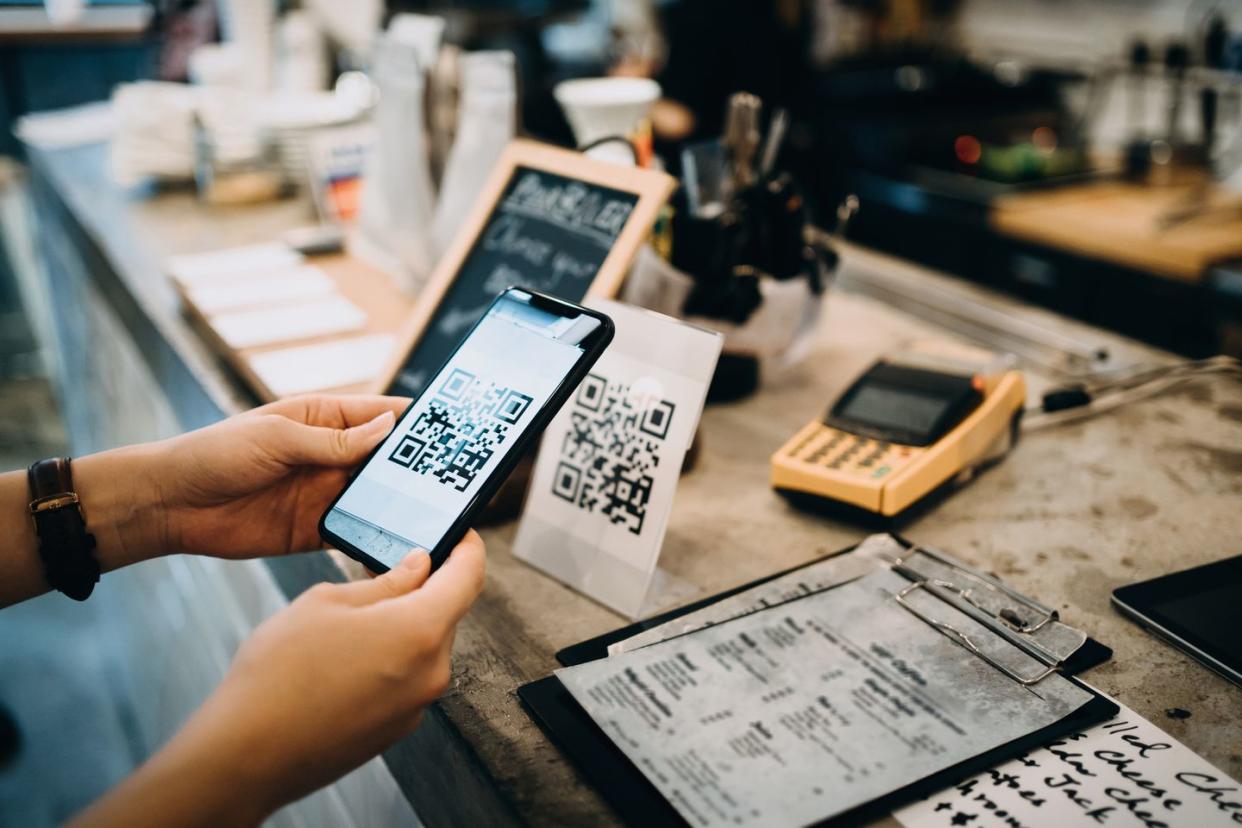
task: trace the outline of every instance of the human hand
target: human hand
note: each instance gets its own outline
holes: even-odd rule
[[[416,551],[391,570],[371,580],[316,585],[257,628],[240,649],[223,683],[169,744],[128,781],[83,816],[80,825],[133,825],[134,805],[158,817],[159,824],[178,824],[178,814],[187,814],[191,825],[256,825],[281,806],[332,782],[406,736],[419,724],[424,709],[445,691],[450,682],[450,655],[455,626],[478,596],[484,582],[485,550],[481,538],[471,530],[432,576],[428,554]]]
[[[318,548],[317,519],[348,479],[349,473],[392,428],[396,414],[408,406],[408,399],[376,396],[306,396],[277,402],[199,430],[164,441],[119,448],[74,459],[72,477],[102,570],[106,572],[171,551],[236,558],[281,554]],[[47,591],[48,587],[37,553],[38,543],[31,522],[20,515],[29,499],[25,473],[0,474],[0,510],[14,520],[1,520],[12,554],[0,557],[0,608]]]
[[[231,558],[242,558],[318,549],[317,519],[344,486],[352,469],[391,431],[396,416],[408,406],[409,399],[377,396],[323,396],[298,397],[277,402],[159,444],[166,459],[158,465],[157,485],[166,523],[164,531],[169,550]]]

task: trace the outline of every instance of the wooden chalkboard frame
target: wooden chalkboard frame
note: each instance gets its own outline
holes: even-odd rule
[[[462,227],[432,273],[426,285],[417,298],[408,320],[397,335],[397,341],[388,362],[378,376],[375,387],[377,394],[386,391],[401,371],[408,356],[419,342],[484,230],[495,207],[518,168],[529,168],[632,194],[638,197],[624,227],[601,265],[584,298],[614,298],[620,290],[630,264],[676,184],[673,178],[661,172],[619,165],[590,158],[580,153],[524,139],[514,139],[501,156]]]

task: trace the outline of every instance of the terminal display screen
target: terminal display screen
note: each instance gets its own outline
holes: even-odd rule
[[[881,361],[872,367],[845,392],[826,418],[827,425],[882,440],[922,447],[933,443],[959,423],[982,402],[982,394],[975,389],[972,377],[891,364]]]

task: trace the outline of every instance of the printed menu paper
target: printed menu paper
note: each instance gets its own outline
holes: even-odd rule
[[[1070,716],[1094,698],[1087,690],[1055,673],[1029,689],[949,639],[897,603],[893,596],[911,582],[884,568],[833,589],[641,649],[557,671],[558,678],[593,720],[685,819],[695,826],[804,825],[843,813]],[[910,595],[923,611],[950,620],[989,653],[1014,650],[993,633],[921,591]]]
[[[877,565],[872,552],[898,557],[907,551],[889,535],[884,534],[867,537],[853,552],[834,555],[710,604],[702,609],[676,617],[609,646],[608,652],[610,656],[640,648],[774,607],[839,585],[874,571]]]
[[[1207,828],[1242,825],[1242,785],[1124,705],[1117,716],[1101,724],[1066,736],[893,814],[905,828],[1037,828],[1051,824],[1060,828],[1170,828],[1175,825]]]
[[[617,327],[614,340],[545,431],[533,473],[531,487],[513,548],[515,555],[621,613],[634,618],[646,607],[656,574],[657,563],[685,455],[694,436],[721,347],[721,336],[663,315],[607,300],[590,300],[585,304],[610,316]]]

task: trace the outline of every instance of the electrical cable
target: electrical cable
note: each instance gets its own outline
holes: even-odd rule
[[[1040,404],[1025,409],[1022,427],[1024,431],[1037,429],[1096,416],[1140,400],[1155,396],[1185,381],[1211,374],[1230,374],[1242,378],[1242,361],[1232,357],[1217,356],[1206,359],[1163,365],[1131,368],[1099,375],[1096,381],[1053,388],[1042,395]]]
[[[624,143],[632,155],[636,166],[640,163],[639,153],[637,148],[631,140],[621,135],[608,135],[600,138],[578,147],[577,151],[581,153],[585,153],[599,146],[610,143]]]

